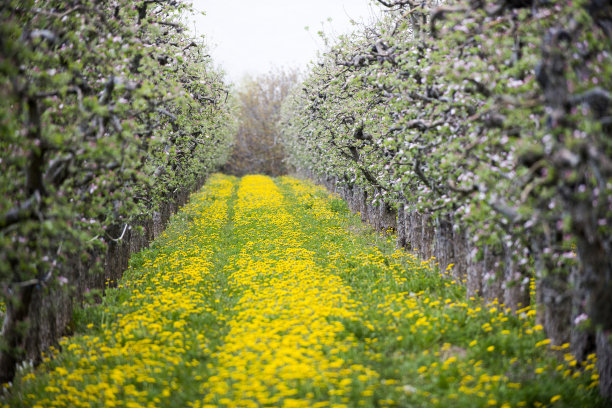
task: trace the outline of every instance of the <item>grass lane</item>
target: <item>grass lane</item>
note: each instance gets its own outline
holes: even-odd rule
[[[356,375],[366,378],[376,375],[364,367],[349,363],[342,358],[343,353],[352,347],[352,339],[338,337],[344,329],[339,319],[356,319],[354,304],[350,299],[350,292],[339,277],[329,274],[317,267],[312,251],[306,250],[303,244],[308,238],[302,232],[293,215],[289,213],[284,198],[270,178],[259,176],[247,176],[241,181],[236,208],[236,236],[248,241],[239,256],[230,263],[238,267],[229,278],[230,284],[240,288],[241,298],[234,310],[234,319],[229,323],[231,328],[216,358],[220,363],[215,374],[203,385],[204,406],[256,406],[277,405],[299,407],[339,405],[343,402],[347,379]]]
[[[228,295],[223,273],[224,253],[233,251],[235,243],[231,237],[229,214],[235,179],[214,175],[200,193],[193,195],[189,204],[173,217],[166,231],[151,247],[132,257],[130,268],[125,274],[117,289],[109,289],[101,305],[87,307],[76,315],[77,335],[61,340],[61,352],[54,349],[37,370],[26,369],[17,377],[11,393],[3,397],[5,407],[153,407],[183,406],[200,397],[199,386],[210,370],[212,351],[223,337],[234,298]]]
[[[379,380],[374,389],[374,406],[497,407],[593,407],[606,405],[598,397],[594,354],[585,363],[579,363],[568,353],[569,345],[551,346],[543,334],[542,327],[535,324],[535,311],[528,306],[514,314],[498,303],[486,304],[477,299],[467,300],[462,286],[441,276],[435,269],[435,259],[422,261],[412,254],[394,250],[394,239],[380,237],[369,228],[362,226],[358,217],[349,215],[346,204],[320,187],[290,178],[280,178],[279,183],[305,235],[312,238],[306,245],[329,273],[341,277],[353,289],[352,296],[359,305],[359,319],[344,319],[345,335],[356,337],[360,341],[347,358],[378,373]],[[348,405],[355,406],[357,401],[349,401]]]
[[[287,177],[274,180],[263,176],[231,177],[217,175],[175,216],[163,236],[131,260],[131,266],[116,289],[110,289],[102,304],[85,308],[76,315],[77,335],[67,339],[35,370],[25,367],[0,399],[6,407],[264,407],[380,407],[384,406],[445,407],[596,407],[605,405],[598,397],[594,355],[582,365],[566,353],[568,346],[551,347],[534,321],[534,311],[529,307],[513,315],[500,305],[465,299],[463,287],[440,276],[433,268],[435,260],[420,261],[414,255],[394,250],[392,240],[378,235],[350,215],[345,203],[312,184]]]

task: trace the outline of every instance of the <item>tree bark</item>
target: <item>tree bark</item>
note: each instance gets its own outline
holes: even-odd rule
[[[450,271],[447,271],[448,264],[454,263],[455,257],[453,239],[453,227],[450,215],[441,215],[435,219],[435,229],[434,234],[435,238],[434,249],[434,256],[435,256],[441,272],[445,275],[449,275]]]
[[[485,300],[490,301],[496,300],[501,301],[503,300],[502,280],[502,253],[501,249],[490,245],[484,245],[484,264],[483,287],[483,291],[482,295]]]
[[[467,288],[467,298],[483,296],[484,261],[480,260],[476,260],[476,256],[478,249],[471,240],[468,240],[467,253],[468,251],[467,270],[467,280],[466,284]]]
[[[17,364],[22,361],[25,354],[25,341],[29,327],[27,319],[30,306],[35,285],[30,285],[23,288],[19,288],[14,302],[7,302],[1,335],[3,340],[3,347],[0,353],[0,383],[6,383],[12,381],[14,377]]]
[[[397,227],[397,211],[387,203],[384,203],[379,206],[380,228],[383,231],[396,231]]]
[[[611,332],[606,333],[601,330],[597,335],[596,341],[597,349],[597,365],[599,377],[600,392],[602,396],[612,401],[612,343],[610,342]]]
[[[453,230],[453,241],[454,264],[455,264],[451,270],[453,278],[459,283],[464,281],[467,277],[467,273],[469,254],[469,246],[467,240],[467,233],[465,229],[457,228]]]
[[[574,266],[570,273],[569,280],[569,284],[573,291],[572,304],[570,338],[571,352],[579,362],[585,361],[588,355],[596,350],[596,335],[593,329],[580,327],[577,323],[581,316],[587,316],[587,305],[589,292],[583,279],[584,275],[581,270],[581,266]]]
[[[569,342],[570,334],[572,303],[571,295],[569,295],[569,286],[567,280],[567,276],[560,274],[549,274],[538,279],[536,291],[540,293],[537,312],[542,315],[540,319],[547,335],[551,340],[552,344],[559,345]]]
[[[517,251],[517,249],[504,244],[503,249],[504,268],[503,269],[503,303],[513,311],[523,308],[530,304],[530,300],[529,285],[530,281],[528,273],[524,266],[516,262],[514,255]]]
[[[407,236],[406,215],[404,203],[400,202],[398,206],[397,217],[397,238],[396,247],[399,249],[407,248]]]

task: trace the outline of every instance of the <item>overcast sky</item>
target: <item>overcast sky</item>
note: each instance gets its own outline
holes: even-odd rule
[[[246,74],[255,75],[269,71],[273,67],[304,67],[311,61],[316,60],[316,52],[323,49],[323,43],[316,32],[322,30],[333,36],[353,31],[351,20],[358,22],[370,22],[376,9],[369,0],[192,0],[195,10],[204,11],[206,16],[196,15],[190,27],[199,35],[204,34],[211,49],[212,56],[216,64],[224,68],[230,80],[237,82]]]

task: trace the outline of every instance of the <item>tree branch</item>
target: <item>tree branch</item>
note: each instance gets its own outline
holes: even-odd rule
[[[30,219],[34,219],[34,215],[38,214],[38,208],[41,202],[41,197],[40,193],[37,189],[32,196],[21,205],[10,210],[0,218],[0,229],[3,229],[17,223]]]
[[[412,2],[412,0],[394,0],[393,2],[382,0],[377,0],[377,2],[389,8],[397,7],[402,8],[407,5],[408,5],[412,8],[416,7],[415,3]]]

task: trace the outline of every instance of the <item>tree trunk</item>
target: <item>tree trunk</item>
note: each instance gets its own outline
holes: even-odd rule
[[[409,220],[408,231],[407,233],[409,238],[410,249],[420,254],[422,241],[422,220],[420,214],[415,211],[411,211],[406,217],[406,220]]]
[[[378,208],[374,206],[371,202],[367,201],[366,202],[366,206],[367,222],[376,230],[380,230],[380,221]]]
[[[540,279],[536,289],[540,294],[540,301],[537,312],[543,316],[540,320],[544,327],[546,333],[554,345],[561,345],[569,341],[570,337],[572,302],[566,275],[559,273],[557,274],[548,274]]]
[[[503,301],[502,278],[502,252],[499,248],[489,245],[484,245],[484,264],[483,287],[483,291],[482,295],[485,300],[490,301],[496,300]]]
[[[584,282],[584,274],[581,266],[577,265],[572,267],[569,277],[569,284],[573,291],[571,319],[571,331],[570,336],[571,352],[579,362],[585,361],[588,355],[596,350],[596,336],[594,330],[581,327],[576,323],[580,321],[582,316],[587,316],[587,307],[589,291]]]
[[[467,231],[461,228],[453,229],[453,242],[454,264],[455,264],[451,270],[453,278],[459,283],[467,279],[467,273],[469,254],[469,246],[467,240]]]
[[[467,298],[476,297],[482,297],[483,291],[484,261],[475,259],[479,248],[474,246],[472,241],[468,239],[468,244],[467,279],[466,285],[467,287]]]
[[[529,275],[525,267],[516,261],[514,254],[519,252],[516,248],[503,244],[503,251],[504,264],[503,273],[503,303],[513,311],[523,308],[530,304],[529,282],[530,283]]]
[[[358,206],[361,219],[363,223],[367,223],[368,222],[367,205],[367,191],[364,190],[360,188],[358,190]]]
[[[407,234],[406,215],[404,203],[400,202],[398,206],[397,217],[397,238],[396,247],[399,249],[407,248]]]
[[[432,220],[430,216],[425,214],[418,214],[421,219],[421,232],[420,236],[419,249],[420,255],[423,260],[430,260],[433,255],[433,251],[434,229],[432,224]]]
[[[4,344],[0,352],[0,383],[6,383],[12,381],[14,377],[17,364],[23,361],[25,341],[28,331],[28,313],[30,306],[35,285],[30,285],[26,287],[18,289],[18,293],[15,297],[15,301],[7,303],[1,335]]]
[[[612,401],[612,343],[610,342],[611,332],[606,333],[601,331],[597,335],[596,341],[597,349],[597,364],[599,376],[600,393],[604,397]]]
[[[387,203],[381,204],[379,209],[380,213],[380,229],[385,232],[390,231],[396,231],[397,227],[397,211]]]
[[[453,239],[453,228],[451,218],[449,215],[441,215],[435,219],[435,227],[434,234],[435,238],[434,247],[434,254],[442,274],[450,276],[451,272],[447,270],[448,265],[454,262],[455,257]]]
[[[586,313],[595,327],[600,331],[597,335],[596,342],[597,357],[599,373],[600,393],[612,401],[612,346],[609,339],[612,332],[612,308],[610,304],[610,295],[612,291],[612,238],[601,233],[597,224],[597,219],[589,211],[582,213],[584,209],[577,205],[574,209],[574,232],[577,237],[577,251],[579,256],[581,269],[574,280],[578,281],[578,287],[584,291],[578,292],[581,296],[573,303],[586,308]],[[592,339],[588,337],[588,333],[572,333],[587,344],[582,347],[587,347]],[[584,353],[584,350],[579,349],[575,351]]]

